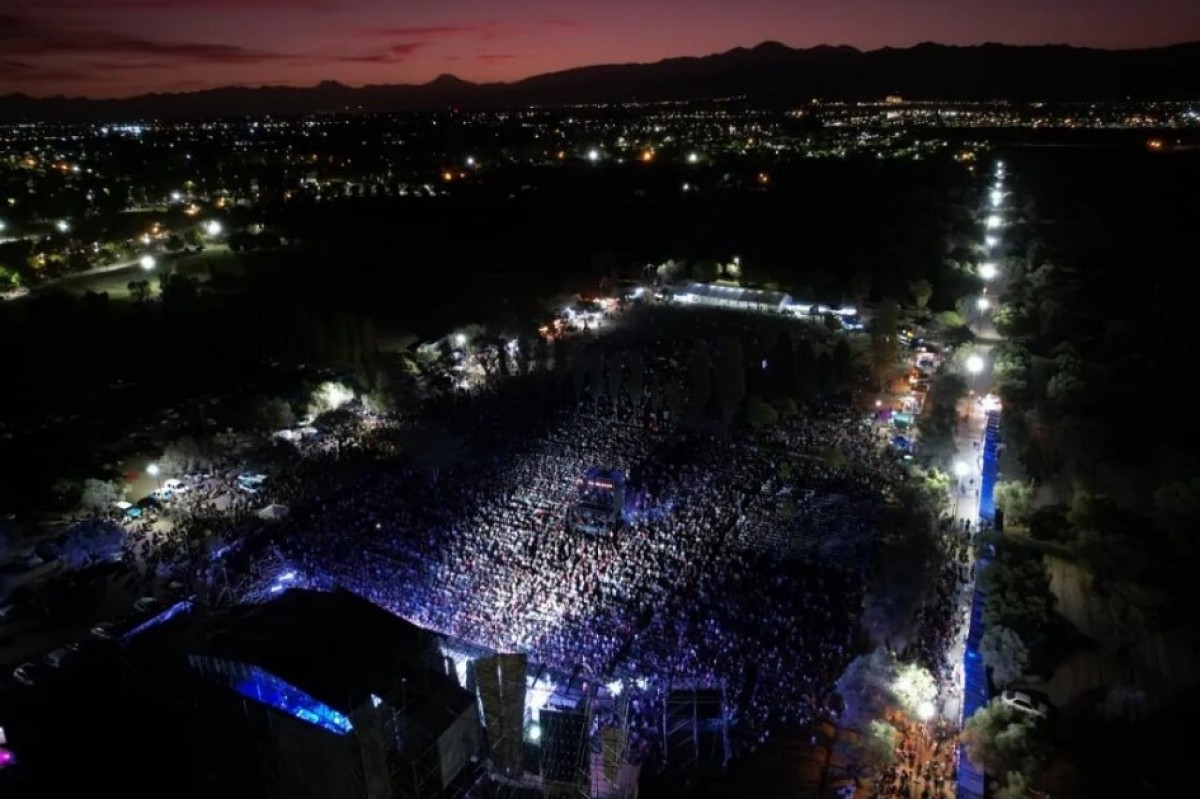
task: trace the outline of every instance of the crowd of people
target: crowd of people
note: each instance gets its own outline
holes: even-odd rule
[[[883,493],[898,476],[894,455],[872,426],[851,417],[845,407],[816,405],[761,432],[723,436],[683,429],[649,397],[636,406],[629,400],[533,402],[527,380],[514,378],[439,401],[439,426],[468,431],[462,452],[435,467],[406,456],[405,427],[422,422],[360,424],[294,444],[301,456],[281,460],[261,494],[248,499],[228,479],[212,478],[191,495],[168,541],[185,541],[201,527],[218,541],[265,529],[289,564],[316,586],[343,586],[424,627],[491,649],[529,653],[531,661],[560,677],[622,684],[632,695],[632,751],[642,754],[661,741],[662,705],[673,686],[700,685],[723,690],[737,742],[755,747],[777,729],[795,729],[838,712],[834,682],[857,651],[866,563]],[[585,535],[569,524],[579,478],[595,466],[622,469],[628,478],[621,522],[606,536]],[[693,338],[658,335],[638,343],[661,383],[672,378]],[[211,584],[215,567],[182,543],[158,554]],[[251,517],[250,504],[286,503],[290,515],[269,525]],[[926,628],[947,631],[950,622],[936,604],[926,611]],[[933,634],[925,639],[931,660],[946,641]],[[215,506],[226,494],[237,498],[233,513]]]

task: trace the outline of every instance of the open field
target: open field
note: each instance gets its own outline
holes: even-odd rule
[[[147,272],[136,265],[127,268],[104,273],[69,277],[55,283],[52,287],[79,296],[89,292],[108,293],[111,299],[124,300],[130,297],[128,286],[129,282],[146,279],[151,283],[152,295],[158,292],[158,270]],[[160,269],[169,266],[175,273],[207,281],[213,270],[239,275],[243,272],[242,256],[223,247],[219,248],[214,247],[199,253],[160,257]]]
[[[1147,621],[1159,599],[1150,591],[1129,587],[1122,589],[1122,597],[1106,595],[1096,590],[1087,571],[1071,561],[1047,554],[1044,558],[1060,613],[1091,643],[1070,655],[1059,667],[1045,688],[1051,699],[1057,706],[1064,706],[1083,694],[1104,687],[1134,683],[1147,687],[1152,700],[1168,700],[1171,695],[1196,686],[1200,680],[1200,660],[1196,659],[1192,632],[1184,629],[1158,629]]]

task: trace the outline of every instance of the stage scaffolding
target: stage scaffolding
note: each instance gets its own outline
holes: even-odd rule
[[[723,768],[729,761],[730,751],[724,686],[693,684],[673,684],[668,692],[664,705],[663,734],[664,754],[671,768],[686,772],[702,769]]]

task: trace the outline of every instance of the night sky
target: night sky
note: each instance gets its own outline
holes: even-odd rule
[[[795,47],[845,43],[865,50],[928,41],[965,45],[993,41],[1017,44],[1061,43],[1117,48],[1161,45],[1200,39],[1200,0],[0,0],[0,93],[19,91],[41,96],[61,93],[105,97],[238,84],[311,85],[328,78],[350,84],[424,82],[446,72],[472,81],[507,81],[548,71],[598,63],[652,61],[671,56],[702,55],[774,39]]]

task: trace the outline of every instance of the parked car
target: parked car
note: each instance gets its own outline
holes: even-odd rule
[[[1026,692],[1009,690],[1002,693],[1001,700],[1004,704],[1021,712],[1044,719],[1049,716],[1049,707],[1044,703],[1036,699]]]
[[[28,687],[34,686],[41,675],[41,671],[37,665],[31,662],[27,662],[20,665],[14,669],[13,676],[16,681]]]
[[[110,622],[102,622],[91,627],[91,635],[98,639],[107,640],[113,640],[116,636],[116,625]]]
[[[72,657],[73,653],[65,647],[56,649],[46,655],[44,659],[46,664],[52,668],[59,669]]]

